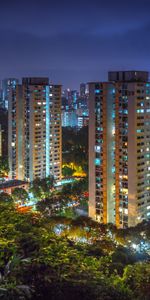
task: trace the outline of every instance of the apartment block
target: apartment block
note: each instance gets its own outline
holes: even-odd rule
[[[61,179],[61,143],[62,145],[61,136],[61,85],[49,85],[49,78],[23,78],[21,86],[18,84],[11,88],[9,95],[9,107],[8,111],[9,117],[9,144],[8,142],[9,150],[9,157],[10,177],[13,179],[27,180],[32,182],[36,177],[43,178],[52,175],[57,179]]]
[[[104,223],[112,223],[121,228],[135,225],[145,219],[150,218],[150,82],[148,82],[148,73],[143,71],[127,71],[123,72],[109,72],[109,82],[97,82],[89,83],[89,104],[90,108],[89,131],[89,216],[98,221]]]

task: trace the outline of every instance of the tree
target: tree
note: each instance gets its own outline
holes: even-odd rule
[[[0,203],[2,203],[2,202],[6,204],[9,204],[13,202],[13,200],[12,196],[7,193],[3,192],[1,193],[0,194]]]
[[[21,202],[21,204],[24,204],[28,199],[28,194],[26,190],[22,188],[15,188],[12,193],[12,196],[15,202]]]
[[[44,199],[45,197],[49,197],[50,194],[54,187],[54,185],[55,181],[53,176],[49,176],[47,177],[42,179],[38,178],[35,179],[32,183],[30,188],[30,192],[33,193],[34,197],[38,199]]]
[[[55,181],[53,176],[48,176],[48,177],[41,179],[41,187],[45,196],[49,196],[50,191],[53,190]]]
[[[87,174],[88,166],[88,126],[86,127],[84,127],[78,131],[75,130],[71,128],[63,128],[62,133],[63,139],[62,137],[63,145],[62,143],[63,153],[63,161],[64,165],[66,163],[68,164],[76,162],[77,167],[81,167],[83,171],[85,171]]]
[[[62,169],[62,175],[66,177],[71,177],[75,171],[75,169],[73,169],[67,166],[64,166]]]
[[[69,204],[69,199],[67,198],[61,197],[61,195],[53,195],[48,198],[46,198],[40,201],[36,204],[36,209],[41,212],[45,215],[50,217],[51,216],[60,215],[62,211],[66,209],[68,202]]]
[[[72,184],[72,193],[77,195],[81,195],[82,193],[87,191],[88,189],[88,178],[86,178],[88,177],[84,178],[80,180],[76,181],[73,183]]]
[[[72,192],[72,184],[68,183],[68,184],[63,185],[61,192],[61,194],[65,196],[65,197],[70,196],[71,196]]]
[[[51,215],[55,214],[55,213],[57,209],[57,203],[56,199],[52,197],[53,198],[46,198],[40,201],[38,201],[38,203],[36,205],[36,209],[40,212],[41,212],[45,215],[50,217]]]
[[[135,263],[136,255],[127,247],[122,247],[118,246],[114,239],[117,229],[113,228],[109,225],[100,224],[87,217],[79,217],[74,219],[57,216],[52,213],[49,217],[45,212],[46,206],[50,208],[54,205],[56,209],[66,205],[66,198],[61,198],[61,195],[56,195],[38,203],[41,206],[40,213],[36,211],[24,214],[19,213],[15,208],[14,203],[6,199],[7,195],[5,193],[4,201],[0,201],[0,298],[9,300],[14,299],[49,300],[47,299],[66,300],[72,299],[101,300],[105,299],[114,300],[129,300],[133,299],[142,300],[150,300],[150,264],[148,260],[140,263]],[[148,223],[142,226],[142,232],[147,229]],[[110,230],[115,233],[110,235]]]
[[[9,171],[8,160],[7,158],[1,157],[0,158],[0,177],[2,178],[8,176]]]
[[[41,180],[40,178],[36,178],[31,184],[30,188],[30,192],[32,193],[35,198],[40,199],[42,198],[43,194],[42,188],[41,185]]]
[[[138,263],[133,265],[135,266],[130,266],[130,265],[125,268],[123,278],[124,282],[130,289],[134,291],[134,293],[135,299],[139,299],[140,300],[144,299],[145,300],[149,300],[150,298],[150,263],[148,262],[144,263]]]

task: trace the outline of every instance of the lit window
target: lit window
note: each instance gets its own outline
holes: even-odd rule
[[[95,94],[99,94],[100,92],[99,88],[98,90],[97,88],[95,91]]]
[[[100,165],[101,164],[101,160],[98,158],[96,158],[95,161],[95,165]]]

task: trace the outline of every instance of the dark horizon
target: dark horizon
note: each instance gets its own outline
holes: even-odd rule
[[[54,2],[52,1],[44,0],[40,3],[34,0],[22,2],[18,0],[2,2],[0,12],[1,53],[0,60],[0,79],[11,77],[16,77],[21,79],[21,77],[48,76],[55,83],[61,83],[64,88],[68,88],[79,89],[79,83],[99,80],[103,81],[107,80],[107,73],[111,70],[150,70],[150,43],[149,39],[150,23],[149,17],[150,3],[148,0],[138,1],[131,1],[127,0],[124,4],[117,0],[111,1],[110,0],[102,1],[95,0],[91,2],[77,0],[71,3],[67,0]]]

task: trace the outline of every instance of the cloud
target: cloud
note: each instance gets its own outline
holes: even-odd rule
[[[26,6],[22,5],[23,1],[10,1],[10,6],[3,4],[0,11],[0,34],[1,38],[0,77],[11,76],[38,75],[48,75],[53,77],[55,81],[63,82],[66,86],[79,84],[79,81],[102,80],[106,80],[107,69],[123,69],[132,68],[149,69],[150,53],[150,45],[149,34],[150,30],[149,17],[150,2],[146,0],[140,1],[128,1],[124,2],[124,7],[122,1],[100,1],[94,0],[89,3],[89,1],[73,1],[72,8],[70,2],[65,0],[57,2],[44,0],[42,1],[32,1],[28,7],[28,0],[26,0]]]
[[[120,30],[126,31],[126,29],[135,29],[146,24],[149,20],[150,0],[128,0],[124,1],[118,0],[95,0],[91,1],[79,0],[57,0],[59,1],[45,0],[40,1],[34,0],[28,0],[24,1],[16,0],[10,1],[2,1],[0,9],[0,26],[4,29],[9,29],[32,33],[41,36],[59,33],[78,32],[82,31],[101,32],[107,33],[115,31],[114,33]]]

